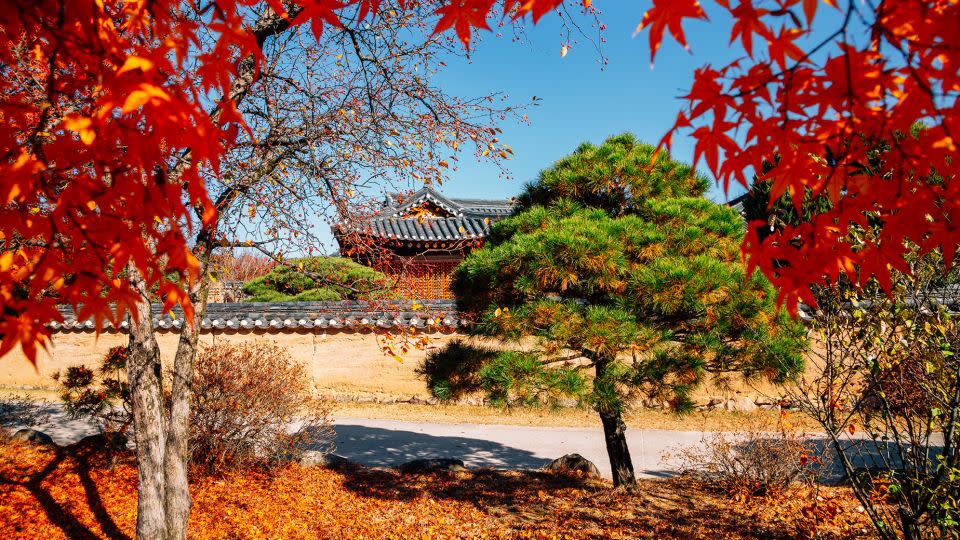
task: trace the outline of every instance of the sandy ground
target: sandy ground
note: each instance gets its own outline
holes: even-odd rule
[[[484,406],[442,405],[338,403],[333,406],[333,414],[338,417],[354,417],[359,418],[459,424],[464,423],[556,427],[601,427],[597,414],[589,409],[572,408],[556,409],[536,409],[520,408],[504,409]],[[692,431],[727,431],[732,432],[750,429],[768,431],[775,430],[781,417],[781,412],[760,410],[748,413],[732,412],[717,410],[697,412],[681,415],[662,410],[641,409],[628,412],[625,416],[626,425],[634,429],[646,429]],[[788,417],[792,426],[807,431],[818,431],[818,424],[797,412],[789,412]]]

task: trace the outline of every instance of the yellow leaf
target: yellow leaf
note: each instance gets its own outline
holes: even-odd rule
[[[560,56],[563,57],[564,57],[568,54],[569,48],[567,45],[563,45],[561,48],[560,52]]]
[[[12,265],[14,258],[14,253],[9,251],[0,254],[0,271],[6,271],[10,269]]]
[[[63,118],[62,123],[64,128],[79,133],[82,143],[89,145],[95,140],[96,133],[93,127],[93,123],[91,118],[75,115],[68,115]]]
[[[166,102],[170,101],[170,96],[164,89],[158,86],[146,83],[141,83],[138,90],[131,92],[122,106],[121,111],[125,113],[133,111],[139,107],[152,101],[162,101]]]
[[[134,56],[129,56],[121,67],[117,72],[117,75],[119,75],[132,70],[139,69],[145,72],[153,69],[154,63],[146,58]]]

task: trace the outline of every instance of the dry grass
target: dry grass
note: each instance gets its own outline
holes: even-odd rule
[[[815,496],[802,488],[776,498],[756,498],[732,502],[729,497],[705,484],[686,479],[642,481],[637,495],[613,491],[607,483],[545,473],[479,470],[459,473],[404,476],[390,470],[350,469],[339,472],[291,465],[270,473],[234,472],[218,478],[198,477],[193,483],[194,504],[190,527],[192,538],[619,538],[686,539],[690,538],[779,539],[807,537],[812,529],[810,515],[823,516],[816,530],[819,538],[859,538],[866,525],[848,491],[839,488],[820,491],[820,501],[831,501],[826,512],[809,510]],[[131,538],[135,523],[135,471],[129,455],[123,455],[112,469],[94,449],[74,447],[58,452],[36,446],[9,444],[0,447],[0,538]]]
[[[342,417],[399,420],[432,423],[456,423],[495,424],[560,427],[600,427],[598,414],[586,409],[500,409],[491,407],[458,405],[431,405],[402,403],[388,404],[337,403],[334,407],[334,417]],[[679,415],[667,411],[644,409],[632,411],[625,418],[629,428],[686,431],[741,431],[746,424],[756,428],[776,429],[781,413],[774,411],[759,411],[744,413],[715,410]],[[791,415],[797,428],[807,431],[821,431],[817,423],[797,413]]]
[[[329,404],[334,418],[389,419],[423,423],[529,425],[548,427],[600,427],[599,419],[593,411],[578,408],[544,409],[513,408],[505,409],[484,406],[398,403],[368,403],[343,402]],[[629,428],[683,431],[741,431],[747,426],[756,429],[776,431],[780,418],[780,412],[761,410],[745,413],[715,410],[679,415],[663,410],[642,409],[629,412],[625,418]],[[25,396],[42,401],[59,402],[58,393],[48,390],[0,389],[0,399],[12,396]],[[809,432],[821,432],[821,427],[817,423],[799,413],[791,413],[791,419],[797,429]]]

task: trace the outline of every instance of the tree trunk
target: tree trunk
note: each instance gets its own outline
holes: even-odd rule
[[[138,304],[130,321],[127,375],[131,398],[138,476],[138,509],[136,529],[137,538],[143,540],[162,540],[165,535],[164,455],[165,451],[164,422],[164,408],[162,390],[160,352],[153,333],[151,308],[144,281],[135,265],[129,264],[127,268],[131,284],[142,297],[142,301]]]
[[[615,487],[621,487],[631,490],[635,489],[636,483],[635,473],[625,435],[626,427],[620,412],[618,410],[611,412],[601,412],[600,416],[603,427],[607,451],[611,466],[614,484]]]
[[[159,349],[153,331],[149,298],[141,275],[133,262],[127,264],[132,283],[141,293],[143,301],[137,308],[139,320],[131,325],[128,364],[128,375],[136,434],[138,477],[139,481],[137,539],[158,539],[185,540],[191,504],[188,481],[189,465],[190,403],[192,398],[194,365],[201,319],[205,310],[209,287],[208,267],[217,219],[200,230],[195,249],[201,260],[201,279],[190,295],[195,311],[194,325],[184,324],[174,361],[169,415],[165,418]],[[279,34],[291,27],[290,19],[303,10],[301,6],[292,6],[285,18],[270,10],[261,15],[251,30],[254,38],[261,47],[269,37]],[[237,107],[260,76],[252,55],[241,60],[227,97]],[[222,212],[238,194],[237,190],[229,190],[215,205]],[[171,173],[172,178],[178,178],[183,167],[190,163],[192,154],[189,150]],[[220,102],[209,114],[214,121],[218,120],[224,110]]]
[[[632,491],[636,489],[636,482],[635,473],[625,435],[626,427],[619,408],[608,404],[598,404],[597,409],[600,416],[604,432],[606,448],[611,466],[614,486]],[[613,389],[605,387],[614,384],[606,378],[606,371],[609,361],[599,359],[596,363],[596,377],[594,381],[595,389],[600,390],[597,395],[609,395],[613,393]]]
[[[209,288],[208,261],[209,248],[205,254],[201,254],[201,277],[197,287],[189,293],[195,310],[192,325],[186,324],[182,327],[174,362],[169,421],[167,433],[164,467],[166,479],[165,497],[167,538],[171,540],[185,540],[192,501],[189,493],[190,435],[190,409],[193,393],[194,369],[200,326],[206,307]]]

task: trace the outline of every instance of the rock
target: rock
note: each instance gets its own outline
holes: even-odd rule
[[[754,402],[756,405],[761,407],[765,406],[776,405],[779,401],[767,396],[761,396],[756,398]]]
[[[407,474],[419,474],[442,471],[456,472],[457,471],[465,471],[466,468],[462,460],[450,458],[427,458],[423,459],[417,459],[403,464],[396,468],[402,473]]]
[[[12,435],[11,440],[25,442],[30,442],[39,445],[55,447],[58,446],[56,444],[50,436],[40,431],[32,429],[25,428],[17,431]]]
[[[727,411],[742,412],[752,412],[758,409],[752,398],[742,397],[739,398],[730,399],[725,403],[725,408]]]
[[[579,401],[575,399],[563,397],[557,400],[557,406],[565,408],[575,408],[579,406]]]
[[[652,409],[664,409],[668,407],[668,404],[664,401],[655,398],[651,398],[643,401],[644,407]]]
[[[331,469],[340,469],[352,467],[356,467],[358,465],[345,457],[334,454],[326,454],[324,457],[324,466]]]
[[[600,478],[600,473],[595,464],[578,454],[573,454],[568,454],[556,459],[546,466],[544,470],[567,473],[576,473],[587,477]]]
[[[723,398],[712,396],[697,399],[694,403],[695,410],[700,411],[708,411],[724,405],[725,401]]]
[[[297,461],[300,465],[306,467],[324,467],[336,470],[356,465],[353,462],[346,458],[335,454],[327,453],[311,450],[305,450]]]

